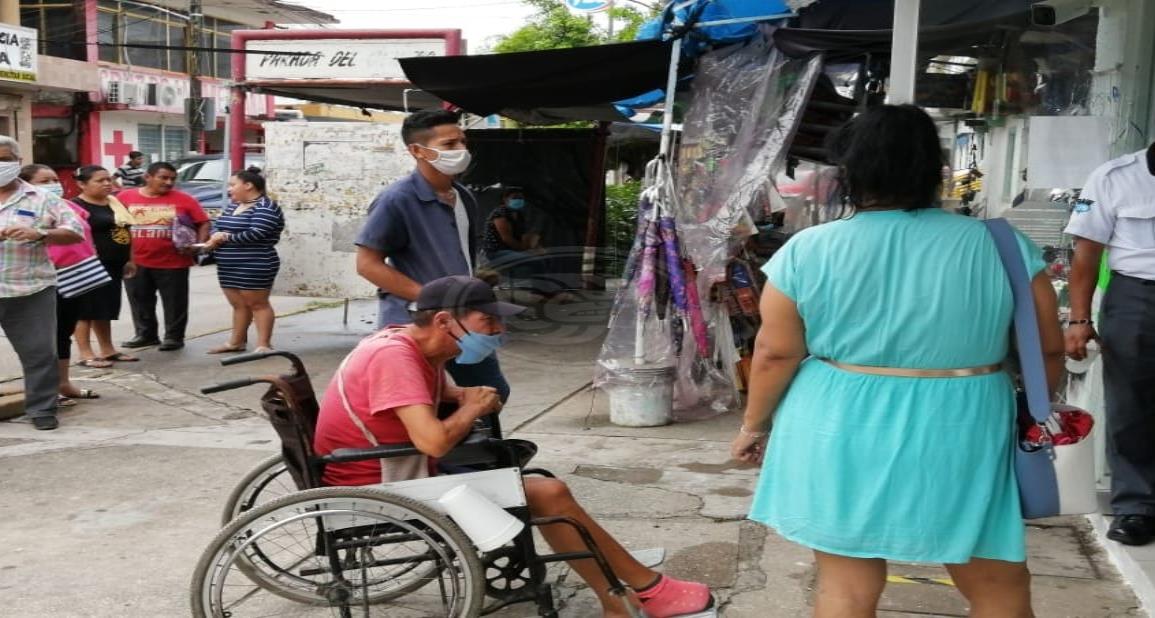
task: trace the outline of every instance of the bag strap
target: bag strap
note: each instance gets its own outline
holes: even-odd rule
[[[984,221],[997,247],[1012,288],[1014,303],[1014,328],[1023,382],[1026,393],[1028,409],[1036,422],[1043,423],[1050,417],[1051,408],[1036,309],[1031,284],[1031,277],[1027,271],[1015,232],[1007,219],[997,218]]]

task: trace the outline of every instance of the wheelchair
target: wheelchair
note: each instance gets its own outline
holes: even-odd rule
[[[610,593],[624,597],[627,592],[585,528],[569,518],[533,518],[525,501],[521,475],[551,475],[543,470],[524,468],[537,449],[530,442],[502,439],[495,414],[483,422],[439,463],[472,472],[370,486],[323,487],[321,478],[325,464],[394,458],[420,454],[411,444],[382,445],[366,449],[339,449],[323,457],[311,450],[319,405],[301,359],[290,352],[270,351],[223,359],[222,365],[233,365],[277,356],[289,361],[293,370],[289,374],[241,378],[201,389],[205,395],[261,383],[270,385],[261,399],[262,408],[281,439],[281,454],[266,459],[244,477],[230,495],[222,516],[224,527],[203,552],[193,574],[189,598],[194,617],[241,618],[248,616],[386,616],[397,618],[432,616],[471,618],[486,615],[516,603],[535,603],[539,617],[557,618],[552,585],[546,580],[549,563],[592,558],[610,583]],[[512,542],[489,552],[480,552],[460,527],[437,506],[436,496],[461,483],[484,488],[494,502],[525,524]],[[573,526],[586,545],[586,551],[546,555],[538,554],[531,528],[553,524]],[[627,598],[626,605],[640,615]]]

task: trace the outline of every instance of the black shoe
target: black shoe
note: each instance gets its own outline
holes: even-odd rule
[[[31,421],[36,430],[53,430],[59,427],[59,422],[55,415],[51,416],[43,416],[33,417]]]
[[[1155,540],[1155,516],[1131,514],[1132,515],[1119,515],[1114,518],[1107,534],[1108,539],[1127,545],[1138,546],[1146,545]]]
[[[183,341],[175,341],[165,340],[158,348],[159,351],[173,351],[177,350],[182,349],[185,345]]]
[[[121,343],[121,347],[130,348],[140,348],[154,346],[162,343],[157,339],[147,339],[139,337],[136,337],[132,339]]]

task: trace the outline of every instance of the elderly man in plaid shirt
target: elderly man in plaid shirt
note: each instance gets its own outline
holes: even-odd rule
[[[19,144],[10,137],[0,135],[0,326],[20,359],[25,379],[25,413],[37,430],[51,430],[58,426],[56,415],[58,373],[55,336],[56,272],[46,250],[47,244],[70,244],[84,241],[83,230],[79,217],[59,198],[39,190],[18,178],[21,162]]]

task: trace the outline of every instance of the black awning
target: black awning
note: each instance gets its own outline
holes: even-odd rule
[[[894,0],[824,0],[803,10],[792,26],[775,30],[774,44],[786,54],[797,57],[815,53],[825,53],[829,62],[864,55],[889,56],[891,50]],[[951,0],[924,4],[920,16],[919,55],[926,57],[940,55],[977,55],[981,49],[1001,46],[1007,34],[1028,28],[1031,0]]]
[[[671,43],[662,41],[642,41],[577,48],[487,55],[407,58],[399,60],[408,79],[417,87],[474,114],[481,115],[510,112],[511,117],[525,114],[525,110],[534,110],[546,116],[569,117],[566,113],[552,114],[549,110],[557,109],[574,111],[578,108],[599,108],[607,121],[616,119],[607,108],[608,104],[664,87],[671,55]]]
[[[890,30],[893,26],[894,0],[822,0],[799,11],[799,17],[794,20],[793,27],[811,30]],[[921,3],[919,20],[922,27],[962,25],[989,21],[1024,15],[1029,11],[1033,0],[937,0]]]

